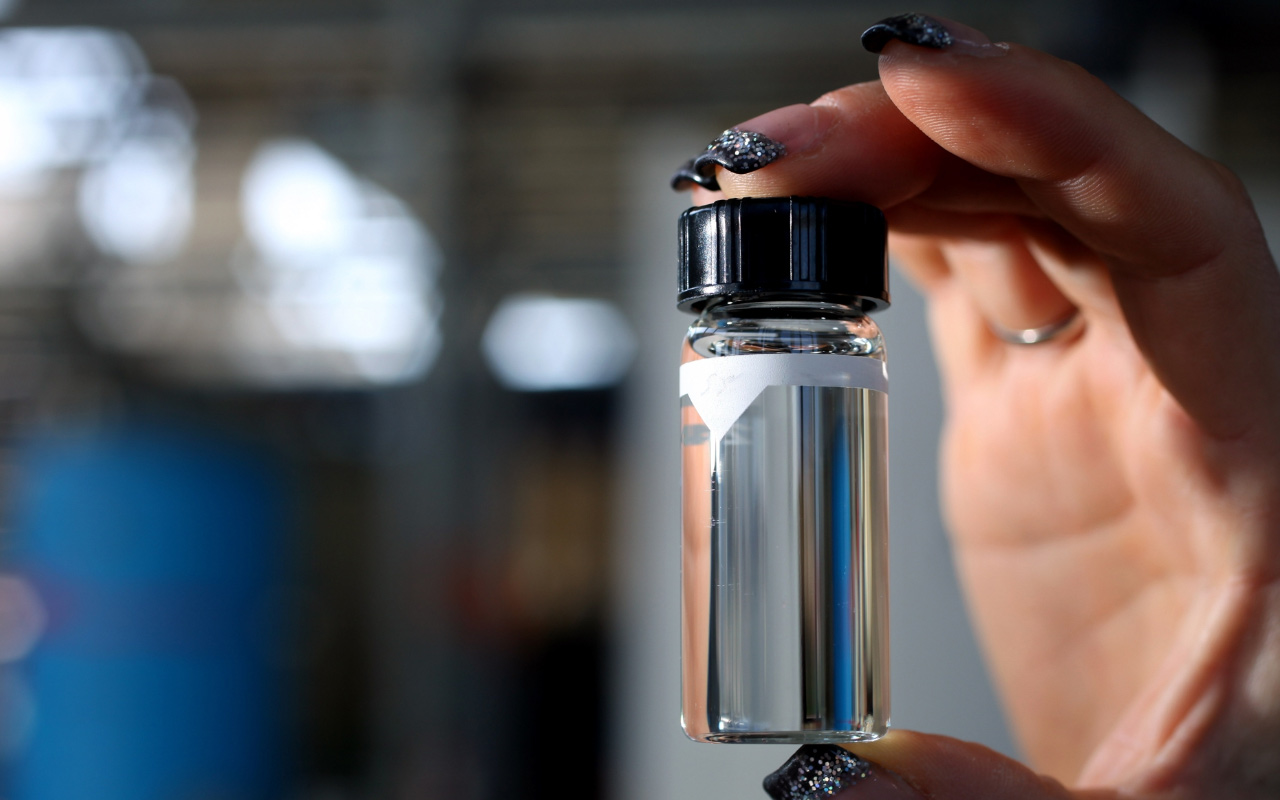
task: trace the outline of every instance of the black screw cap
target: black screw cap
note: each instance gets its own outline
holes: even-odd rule
[[[759,300],[768,298],[818,300],[856,305],[868,312],[886,308],[890,301],[886,252],[887,226],[882,211],[868,204],[796,196],[790,197],[729,199],[684,211],[679,220],[680,254],[678,308],[697,313],[712,299]]]

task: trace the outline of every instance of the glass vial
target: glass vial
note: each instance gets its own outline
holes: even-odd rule
[[[869,205],[796,197],[729,200],[689,210],[681,218],[680,308],[700,314],[685,336],[680,373],[683,499],[682,586],[682,725],[690,739],[712,742],[816,743],[875,739],[887,730],[889,709],[887,549],[887,377],[883,336],[866,312],[888,306],[884,217]]]

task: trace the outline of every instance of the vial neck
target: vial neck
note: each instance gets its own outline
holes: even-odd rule
[[[723,299],[711,302],[703,311],[702,317],[713,319],[728,317],[812,318],[846,318],[863,316],[865,312],[858,306],[835,302],[795,299],[762,300],[758,299],[744,300]]]

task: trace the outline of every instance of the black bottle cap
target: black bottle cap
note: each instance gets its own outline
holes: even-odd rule
[[[887,308],[890,302],[886,252],[887,227],[883,213],[869,204],[794,196],[790,197],[728,199],[686,210],[680,217],[679,240],[680,253],[678,308],[699,313],[711,299],[730,298],[735,300],[772,299],[822,300],[860,306],[865,312]]]

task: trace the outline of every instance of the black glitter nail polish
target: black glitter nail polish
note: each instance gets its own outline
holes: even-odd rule
[[[704,152],[681,167],[672,178],[672,188],[678,190],[688,189],[691,183],[712,190],[720,189],[715,176],[715,166],[719,165],[736,174],[750,173],[771,163],[786,153],[785,145],[759,133],[729,128],[708,145]]]
[[[915,13],[910,13],[885,19],[868,28],[861,36],[861,42],[864,48],[874,53],[880,53],[890,40],[897,39],[909,44],[935,49],[944,49],[953,44],[954,40],[950,32],[936,20],[930,17]]]
[[[763,784],[765,791],[775,800],[816,800],[833,796],[845,788],[865,778],[871,768],[870,763],[837,746],[828,744],[804,745],[776,771],[765,778]]]

